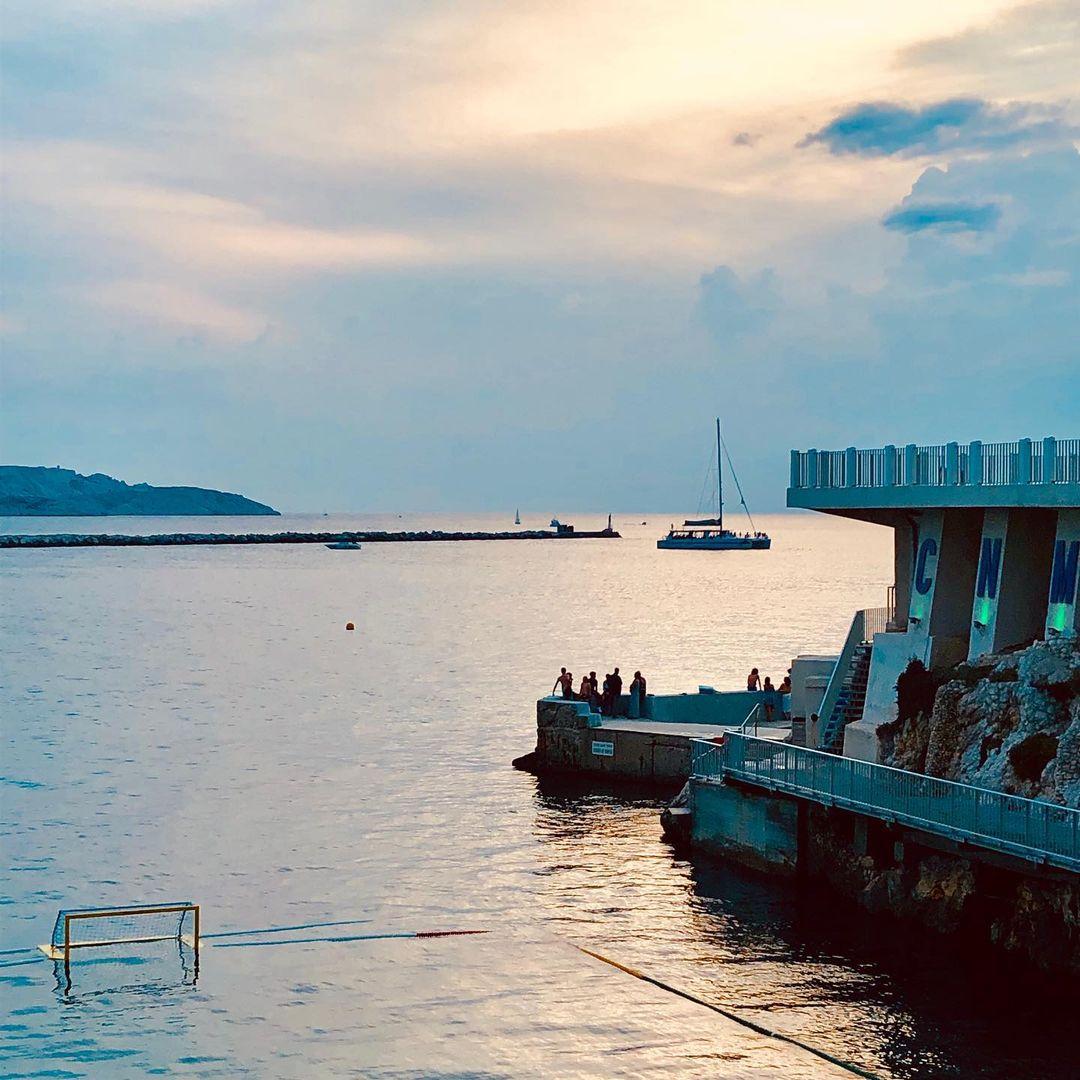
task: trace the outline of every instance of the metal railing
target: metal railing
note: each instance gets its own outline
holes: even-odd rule
[[[724,775],[724,748],[722,744],[698,739],[691,739],[691,776],[705,780],[722,780]]]
[[[713,781],[728,777],[916,828],[936,835],[1066,869],[1080,872],[1080,810],[857,760],[731,732],[721,746],[696,742],[692,749],[692,774],[695,779]]]
[[[893,446],[863,449],[792,451],[790,487],[794,489],[831,488],[875,488],[899,486],[1000,486],[1018,484],[1080,484],[1080,439],[1057,439],[1049,437],[1041,440],[1024,439],[1008,442]]]

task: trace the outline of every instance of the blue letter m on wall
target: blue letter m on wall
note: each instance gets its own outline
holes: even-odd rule
[[[1055,547],[1049,603],[1054,604],[1072,604],[1076,593],[1078,566],[1080,560],[1080,540],[1075,540],[1068,544],[1065,540],[1058,540]]]
[[[980,598],[995,599],[997,591],[1003,543],[1001,537],[984,537],[982,541],[982,548],[977,577],[976,595]]]

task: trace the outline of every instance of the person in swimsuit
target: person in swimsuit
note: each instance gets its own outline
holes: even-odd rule
[[[747,690],[752,692],[761,690],[761,682],[758,670],[755,666],[751,671],[747,678]]]

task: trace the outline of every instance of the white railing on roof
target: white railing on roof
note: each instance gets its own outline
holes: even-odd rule
[[[791,451],[790,487],[794,489],[826,488],[876,488],[900,486],[946,487],[951,486],[997,486],[1019,484],[1080,484],[1080,439],[1058,439],[1049,437],[1039,441],[1024,439],[1012,442],[925,445],[887,446],[881,448],[863,449]]]
[[[719,781],[729,778],[914,827],[940,836],[1070,870],[1080,871],[1080,810],[790,745],[730,732],[720,746],[698,740],[692,741],[692,778],[702,781]]]

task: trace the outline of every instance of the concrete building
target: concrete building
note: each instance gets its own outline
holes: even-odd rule
[[[870,449],[792,451],[788,505],[882,524],[894,531],[894,582],[886,609],[858,612],[822,702],[820,745],[863,760],[878,760],[877,727],[896,718],[896,679],[914,657],[931,666],[948,665],[1048,638],[1077,636],[1080,631],[1077,591],[1080,572],[1080,439],[1005,442],[886,447]]]

